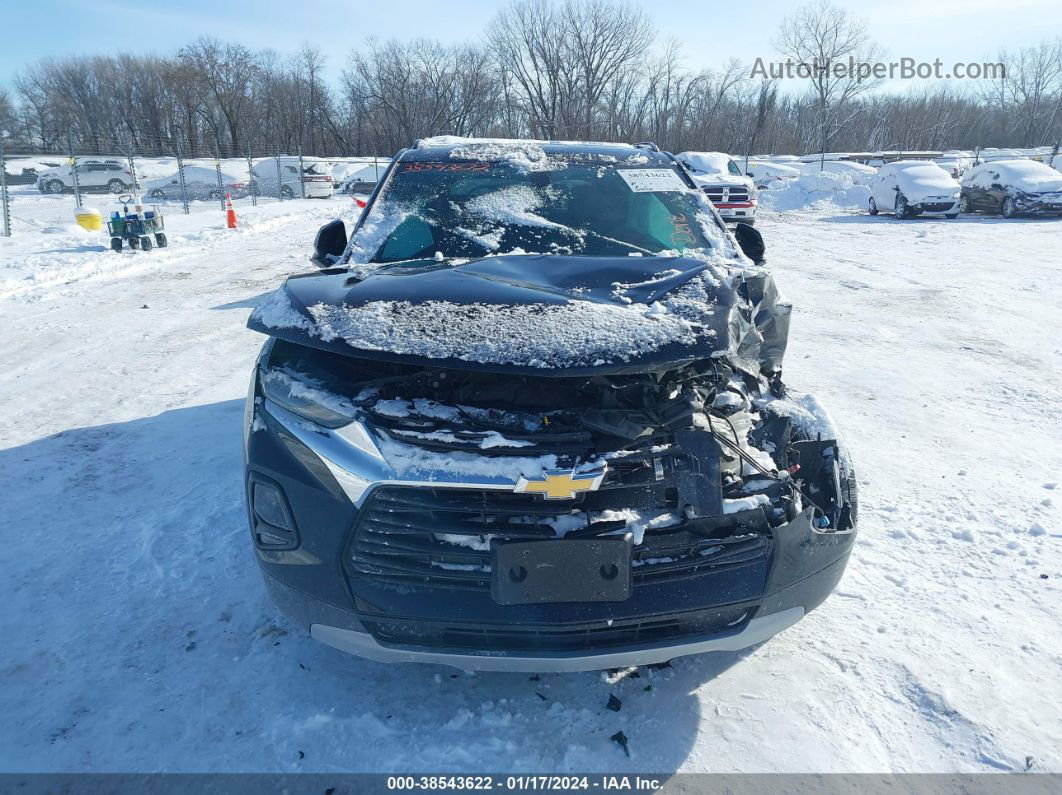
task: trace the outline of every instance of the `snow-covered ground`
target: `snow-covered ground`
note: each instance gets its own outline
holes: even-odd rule
[[[0,406],[0,479],[4,494],[0,634],[4,638],[0,692],[0,769],[80,771],[680,770],[693,771],[1062,771],[1062,553],[1062,371],[1062,317],[1056,283],[1062,251],[1059,222],[970,218],[903,222],[838,210],[836,202],[760,215],[777,280],[795,304],[786,380],[819,395],[844,430],[861,476],[861,535],[844,580],[832,598],[798,625],[752,651],[699,656],[610,682],[602,675],[463,674],[441,667],[389,667],[345,656],[286,624],[263,593],[245,524],[240,453],[242,398],[261,337],[243,328],[249,309],[286,275],[309,269],[306,257],[315,229],[351,202],[338,200],[273,203],[242,211],[239,231],[224,230],[221,211],[171,216],[168,250],[114,255],[99,237],[64,227],[0,240]],[[630,740],[630,759],[609,737],[621,729]],[[623,702],[619,712],[605,709],[611,693]]]

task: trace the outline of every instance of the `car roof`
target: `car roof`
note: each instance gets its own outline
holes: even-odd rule
[[[622,143],[497,139],[463,139],[446,136],[419,140],[414,147],[400,152],[395,159],[407,162],[435,162],[442,156],[454,161],[475,161],[481,159],[474,150],[479,148],[488,158],[493,159],[491,150],[495,147],[504,160],[504,149],[510,148],[518,152],[521,148],[534,147],[541,149],[546,156],[569,157],[573,155],[582,155],[605,160],[622,160],[635,156],[644,156],[644,163],[656,163],[669,166],[673,163],[672,155],[642,146]],[[461,150],[472,149],[466,153]]]
[[[888,163],[882,166],[882,169],[891,168],[902,169],[918,167],[939,167],[935,161],[931,160],[912,159],[910,160],[901,160]]]

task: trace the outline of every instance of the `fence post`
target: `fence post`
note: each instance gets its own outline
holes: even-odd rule
[[[300,143],[299,152],[299,177],[301,193],[301,198],[306,199],[305,186],[305,175],[303,158],[301,145]]]
[[[132,139],[130,137],[129,149],[128,147],[127,157],[129,168],[133,182],[132,189],[135,202],[138,206],[142,204],[141,193],[134,160]]]
[[[0,130],[0,203],[2,203],[3,225],[3,236],[7,237],[11,237],[11,227],[9,203],[9,199],[6,180],[6,162],[3,145],[3,134]]]
[[[69,164],[71,169],[75,198],[76,206],[79,210],[82,206],[82,202],[77,167],[77,160],[74,151],[72,132],[68,132],[69,158]]]
[[[215,164],[217,184],[220,206],[223,211],[226,209],[225,198],[225,194],[223,186],[221,167],[220,159],[220,155],[218,154],[215,159]]]
[[[282,174],[279,151],[278,148],[278,154],[276,157],[276,165],[278,184],[278,199],[282,202],[284,198],[283,195]]]
[[[177,159],[179,180],[183,210],[185,215],[190,214],[189,204],[186,187],[183,158],[181,152],[180,144],[176,143],[176,155]]]
[[[251,157],[250,155],[247,156],[248,178],[248,189],[251,196],[252,206],[256,206],[257,202],[257,197],[258,187],[254,175]]]

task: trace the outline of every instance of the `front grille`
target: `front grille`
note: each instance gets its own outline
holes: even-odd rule
[[[491,580],[491,543],[556,538],[584,538],[623,532],[633,518],[630,510],[657,517],[657,525],[645,530],[643,542],[632,549],[633,585],[684,578],[723,568],[763,563],[770,553],[770,539],[762,511],[751,511],[747,515],[688,520],[669,512],[674,496],[664,483],[621,483],[610,470],[611,478],[599,491],[581,494],[573,500],[546,501],[537,496],[498,490],[385,486],[373,490],[360,510],[345,558],[349,574],[400,582],[489,592]]]
[[[553,412],[549,414],[536,414],[467,406],[449,406],[426,400],[411,401],[379,401],[368,407],[374,427],[397,441],[432,450],[449,452],[463,450],[489,456],[534,456],[546,454],[573,456],[589,456],[595,448],[592,434],[578,425],[576,412]],[[393,407],[394,402],[401,406],[397,411]]]
[[[748,188],[743,186],[723,187],[725,186],[709,186],[704,188],[705,193],[713,204],[728,203],[744,203],[750,201],[750,196]]]
[[[943,212],[948,210],[955,206],[955,202],[944,202],[924,203],[919,206],[924,212]]]
[[[658,617],[562,626],[537,627],[533,625],[459,624],[440,624],[425,622],[365,621],[366,627],[377,640],[384,644],[409,645],[456,649],[520,652],[555,652],[596,650],[641,644],[660,643],[686,638],[711,635],[727,631],[740,631],[753,615],[756,605],[747,603]]]

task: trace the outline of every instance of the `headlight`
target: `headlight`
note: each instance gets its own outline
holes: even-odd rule
[[[328,428],[336,428],[349,424],[354,418],[357,410],[348,399],[324,390],[320,386],[303,380],[289,373],[276,369],[262,369],[260,373],[260,383],[265,396],[288,410],[313,422]]]

